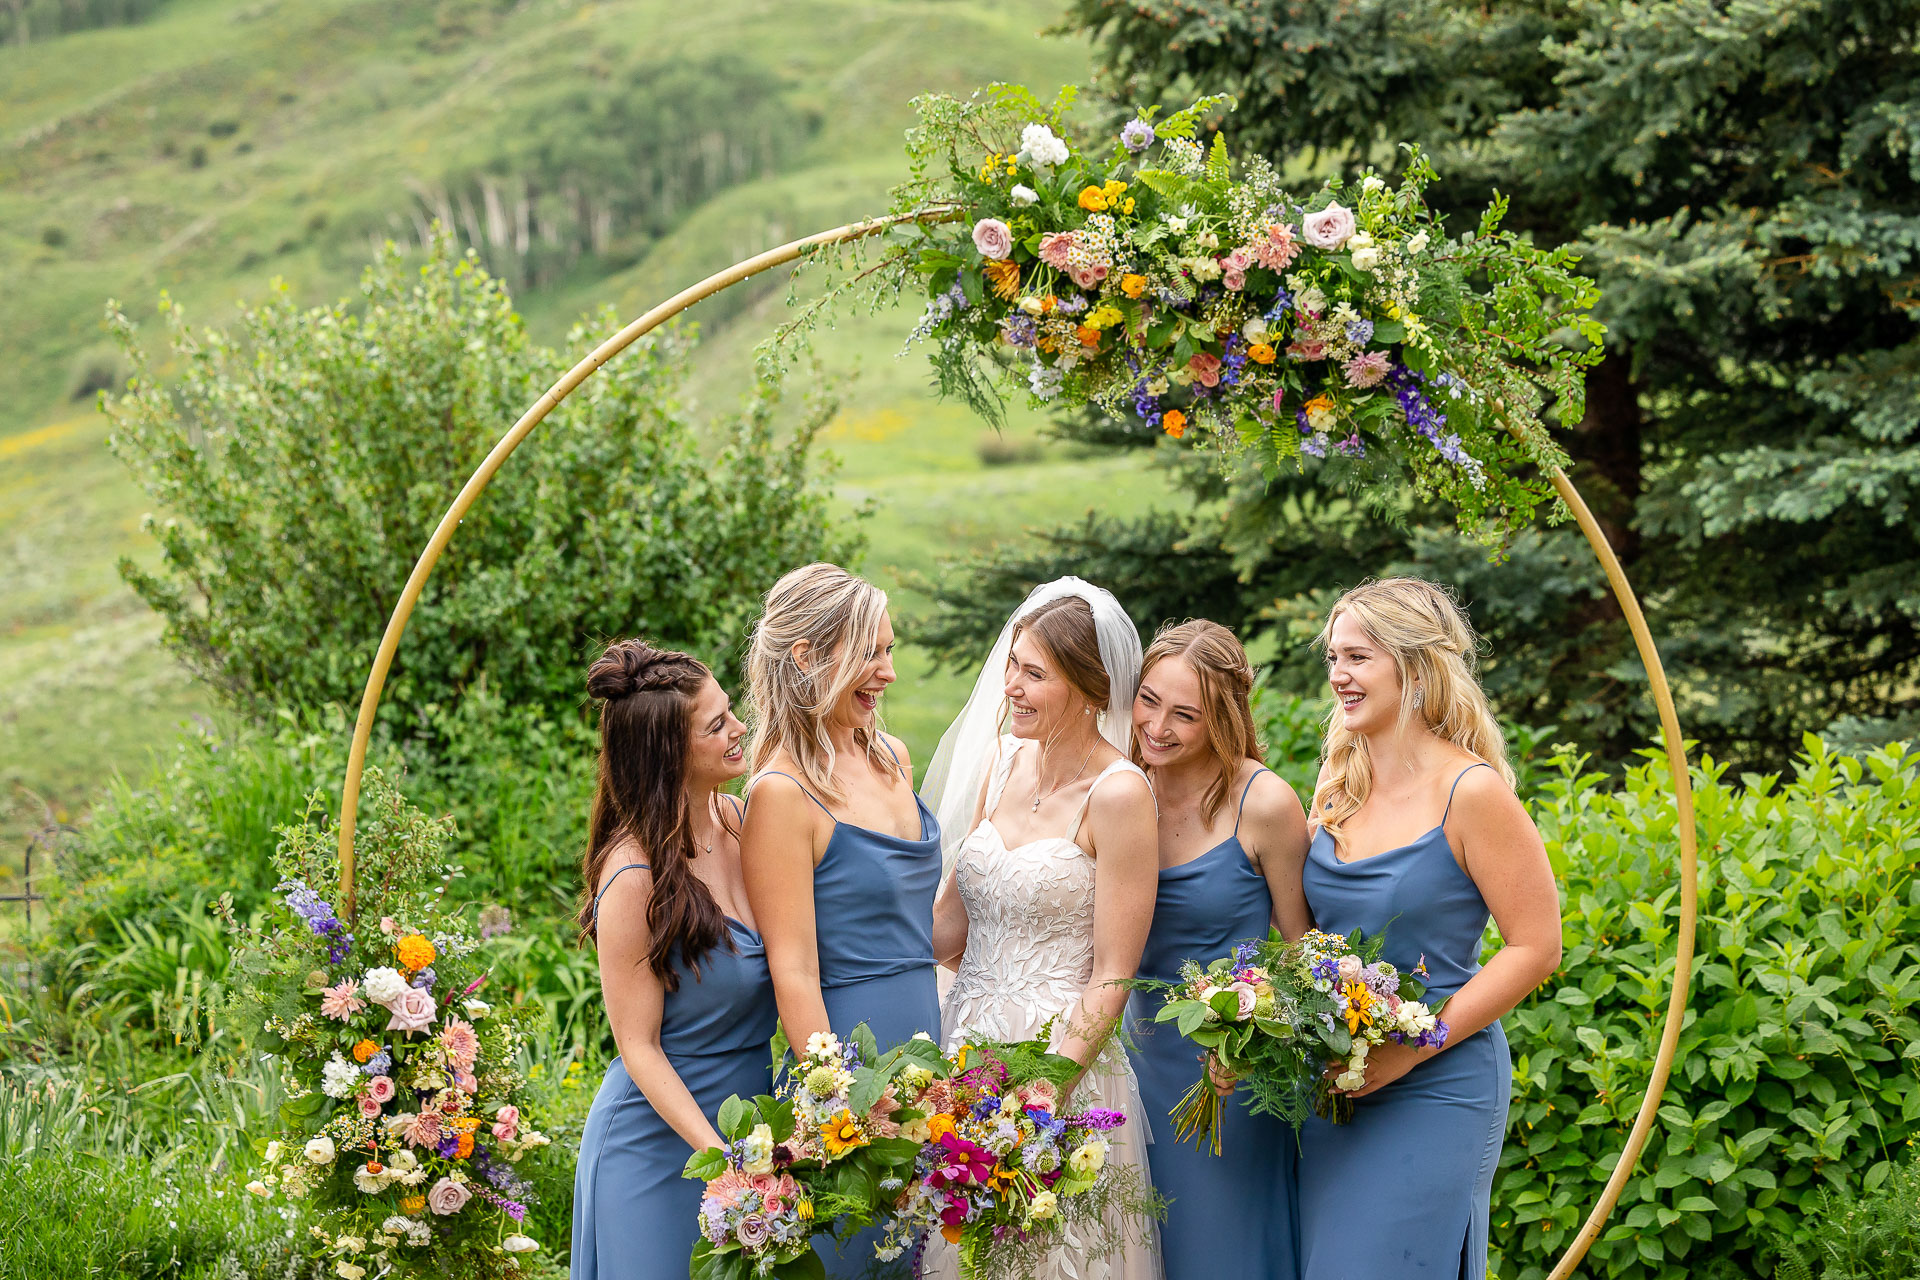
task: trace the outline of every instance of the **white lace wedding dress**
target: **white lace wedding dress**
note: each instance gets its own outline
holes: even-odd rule
[[[958,971],[942,1005],[942,1036],[948,1051],[967,1037],[1012,1042],[1035,1036],[1051,1018],[1056,1047],[1071,1026],[1092,971],[1095,862],[1074,840],[1088,807],[1084,801],[1065,834],[1008,847],[992,821],[1022,739],[1002,738],[1000,758],[989,783],[984,818],[962,843],[955,866],[956,886],[969,916],[967,942]],[[1153,1139],[1125,1048],[1114,1038],[1083,1077],[1070,1099],[1073,1110],[1101,1107],[1125,1112],[1128,1122],[1110,1134],[1109,1164],[1137,1169],[1142,1189],[1150,1188],[1146,1144]],[[1160,1280],[1163,1274],[1154,1223],[1134,1221],[1124,1250],[1100,1259],[1070,1233],[1048,1263],[1044,1280]],[[936,1235],[928,1243],[921,1271],[923,1280],[952,1280],[959,1275],[957,1249]],[[1114,773],[1141,771],[1128,760],[1116,760],[1095,778],[1087,797]]]

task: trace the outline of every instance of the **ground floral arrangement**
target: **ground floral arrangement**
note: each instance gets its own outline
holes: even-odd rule
[[[1364,1085],[1367,1055],[1387,1041],[1426,1048],[1444,1045],[1450,1029],[1424,1001],[1424,965],[1407,974],[1379,957],[1383,939],[1308,930],[1298,942],[1287,942],[1276,930],[1265,940],[1248,940],[1206,965],[1186,960],[1177,983],[1135,980],[1130,986],[1165,996],[1155,1021],[1174,1024],[1179,1033],[1207,1052],[1208,1068],[1172,1112],[1179,1140],[1198,1137],[1220,1155],[1223,1102],[1211,1079],[1215,1064],[1247,1088],[1251,1108],[1298,1127],[1311,1111],[1341,1124],[1351,1119],[1353,1100],[1343,1092]],[[1326,1064],[1335,1062],[1341,1069],[1329,1079]]]
[[[1108,139],[1076,139],[1063,122],[1073,91],[1047,105],[1019,86],[998,85],[965,101],[935,94],[917,100],[922,123],[908,134],[913,178],[896,191],[891,251],[839,287],[865,282],[879,300],[924,291],[930,302],[912,337],[928,344],[940,388],[998,422],[1008,386],[1038,407],[1093,407],[1276,469],[1316,457],[1378,480],[1391,470],[1410,476],[1419,494],[1451,501],[1465,530],[1493,543],[1527,524],[1554,496],[1546,472],[1565,461],[1542,422],[1543,411],[1571,423],[1583,413],[1583,369],[1600,359],[1603,329],[1589,314],[1597,294],[1568,249],[1540,249],[1500,228],[1507,202],[1497,195],[1474,230],[1450,237],[1423,201],[1435,171],[1413,147],[1396,185],[1371,172],[1296,194],[1266,158],[1231,159],[1223,134],[1201,146],[1202,125],[1233,103],[1215,96],[1165,118],[1145,110]]]
[[[300,874],[331,855],[327,836],[309,826],[287,829],[277,861],[285,874],[275,919],[265,929],[243,929],[233,1013],[245,1036],[278,1062],[286,1096],[277,1133],[259,1139],[260,1169],[247,1190],[265,1198],[284,1198],[300,1208],[313,1252],[342,1280],[385,1275],[510,1276],[540,1244],[520,1231],[529,1193],[521,1163],[549,1143],[520,1110],[524,1010],[494,1007],[486,1000],[488,920],[469,925],[439,907],[434,887],[446,826],[422,817],[371,772],[368,796],[375,820],[362,831],[362,913],[349,920]]]
[[[775,1096],[727,1100],[718,1118],[726,1146],[695,1154],[685,1176],[706,1181],[691,1269],[694,1280],[821,1277],[825,1269],[810,1240],[818,1232],[846,1240],[867,1226],[883,1227],[875,1259],[888,1262],[920,1251],[934,1234],[958,1247],[961,1274],[970,1280],[1041,1275],[1047,1255],[1070,1234],[1077,1255],[1087,1260],[1113,1254],[1160,1209],[1134,1172],[1107,1165],[1108,1133],[1127,1122],[1122,1113],[1062,1105],[1079,1066],[1036,1040],[1012,1044],[969,1044],[946,1056],[925,1036],[883,1054],[863,1024],[845,1044],[829,1032],[813,1035],[795,1062],[784,1061],[784,1044],[776,1040],[779,1080]]]

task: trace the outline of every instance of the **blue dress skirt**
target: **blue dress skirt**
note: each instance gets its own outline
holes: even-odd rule
[[[1291,1280],[1297,1275],[1294,1183],[1296,1144],[1292,1130],[1274,1118],[1249,1111],[1244,1091],[1226,1100],[1219,1157],[1201,1140],[1177,1141],[1169,1114],[1204,1072],[1199,1050],[1170,1024],[1153,1022],[1163,997],[1135,992],[1130,1004],[1133,1061],[1155,1141],[1148,1150],[1154,1188],[1170,1202],[1161,1234],[1167,1280]],[[1140,978],[1176,982],[1183,960],[1204,965],[1229,953],[1237,942],[1268,937],[1273,905],[1266,881],[1252,866],[1237,836],[1238,819],[1232,837],[1196,858],[1160,872],[1153,920],[1139,968]]]
[[[680,1176],[691,1150],[640,1092],[618,1057],[609,1066],[586,1121],[576,1171],[571,1263],[571,1280],[686,1280],[692,1250],[697,1241],[701,1183]],[[770,1042],[777,1024],[777,1009],[765,954],[758,933],[737,921],[727,921],[733,949],[718,946],[701,959],[699,979],[681,965],[679,989],[666,995],[660,1034],[661,1047],[704,1114],[713,1120],[729,1094],[749,1098],[771,1092]]]
[[[1414,1067],[1407,1075],[1355,1103],[1353,1119],[1345,1126],[1310,1117],[1301,1134],[1299,1196],[1302,1280],[1430,1280],[1441,1277],[1481,1280],[1486,1275],[1491,1191],[1507,1124],[1512,1068],[1504,1033],[1497,1022]],[[1304,871],[1304,890],[1317,927],[1331,932],[1385,934],[1384,958],[1405,972],[1425,960],[1430,1005],[1458,990],[1480,968],[1479,954],[1490,913],[1477,888],[1457,864],[1445,835],[1443,822],[1411,844],[1353,862],[1341,862],[1330,834],[1317,832]]]

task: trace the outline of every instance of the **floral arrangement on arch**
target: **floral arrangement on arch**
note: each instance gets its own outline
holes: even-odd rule
[[[484,998],[489,971],[485,936],[500,932],[497,920],[471,928],[434,893],[448,826],[414,811],[375,771],[369,771],[360,853],[363,890],[358,918],[346,918],[311,883],[331,853],[330,838],[311,824],[283,830],[276,918],[266,929],[244,929],[234,1010],[247,1038],[277,1061],[285,1094],[276,1131],[256,1141],[262,1163],[247,1191],[292,1203],[302,1213],[311,1249],[342,1280],[385,1275],[511,1276],[540,1244],[520,1231],[531,1193],[521,1162],[550,1143],[522,1111],[523,1079],[516,1066],[524,1044],[524,1010],[495,1007]]]
[[[1202,146],[1202,125],[1233,100],[1212,96],[1168,117],[1144,110],[1108,139],[1080,140],[1063,124],[1074,90],[1046,105],[1023,87],[998,85],[965,101],[935,94],[916,100],[922,122],[907,135],[913,178],[896,191],[889,258],[858,276],[930,299],[912,338],[926,341],[941,389],[998,422],[1004,385],[1018,389],[1036,406],[1094,408],[1276,468],[1319,457],[1374,477],[1395,463],[1422,495],[1452,501],[1463,528],[1493,542],[1530,522],[1542,503],[1556,503],[1546,471],[1564,460],[1541,421],[1548,408],[1564,422],[1583,413],[1583,369],[1600,359],[1603,329],[1589,314],[1597,293],[1567,249],[1541,249],[1499,228],[1507,202],[1497,195],[1474,231],[1451,237],[1422,199],[1436,173],[1414,147],[1396,184],[1371,171],[1294,193],[1266,158],[1232,159],[1223,135]]]

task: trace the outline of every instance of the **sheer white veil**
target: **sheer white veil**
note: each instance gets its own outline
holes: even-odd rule
[[[1100,655],[1110,681],[1110,702],[1100,713],[1101,734],[1124,756],[1130,754],[1133,702],[1141,674],[1142,648],[1134,624],[1110,592],[1071,575],[1036,587],[1009,618],[983,665],[964,708],[945,733],[924,775],[922,793],[940,822],[945,868],[950,868],[961,843],[971,831],[973,813],[984,781],[998,760],[1005,708],[1004,677],[1016,623],[1038,608],[1059,598],[1075,596],[1086,600],[1092,610]]]

